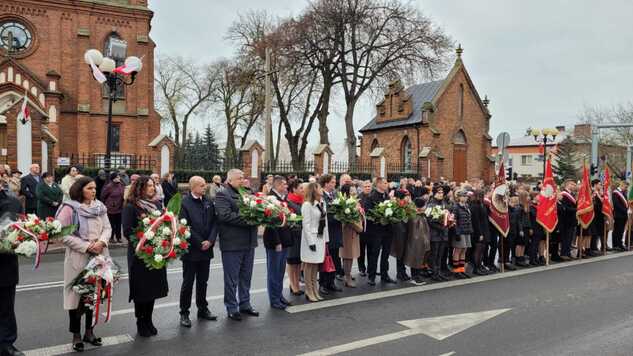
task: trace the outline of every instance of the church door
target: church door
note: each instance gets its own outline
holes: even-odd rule
[[[459,183],[464,182],[467,178],[467,163],[466,159],[467,155],[467,144],[466,137],[463,131],[459,130],[454,136],[453,141],[453,181]]]

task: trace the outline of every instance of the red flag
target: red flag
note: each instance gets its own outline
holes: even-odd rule
[[[502,161],[494,185],[490,205],[490,212],[489,219],[490,221],[504,237],[507,237],[509,230],[509,219],[507,197],[507,189],[504,165]]]
[[[537,213],[536,221],[549,233],[553,232],[558,222],[557,211],[557,188],[552,175],[551,159],[548,157],[546,164],[545,176],[544,176],[542,188],[538,198]]]
[[[594,212],[592,196],[590,183],[589,178],[589,173],[585,164],[583,168],[583,175],[581,187],[580,186],[577,202],[577,218],[579,223],[583,229],[587,229],[592,221],[594,217]]]
[[[604,173],[605,177],[603,185],[603,194],[602,213],[610,219],[614,218],[613,217],[613,204],[611,200],[610,177],[609,169],[607,164],[605,162],[605,171]]]

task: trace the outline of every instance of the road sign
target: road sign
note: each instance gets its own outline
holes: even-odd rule
[[[69,166],[70,164],[70,158],[68,157],[58,157],[57,161],[57,165],[60,166]]]
[[[499,150],[502,151],[506,149],[510,143],[510,134],[506,132],[501,132],[497,137],[496,142]]]

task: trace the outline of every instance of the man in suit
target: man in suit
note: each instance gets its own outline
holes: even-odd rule
[[[283,283],[286,267],[286,263],[288,247],[292,246],[293,242],[290,228],[288,226],[278,227],[267,227],[264,231],[263,241],[266,249],[267,265],[267,287],[270,305],[275,309],[285,310],[291,303],[283,297]],[[274,196],[279,202],[286,202],[287,190],[288,186],[285,179],[281,176],[274,176],[268,195]]]
[[[180,296],[180,324],[185,327],[191,327],[191,321],[189,317],[194,280],[196,281],[196,302],[198,319],[214,321],[218,318],[209,311],[206,297],[210,266],[210,262],[213,257],[213,246],[216,240],[217,234],[215,211],[212,203],[205,197],[206,183],[202,177],[192,176],[189,181],[190,193],[183,198],[180,214],[180,218],[186,219],[190,229],[190,244],[188,252],[182,256],[183,270],[183,281]]]
[[[28,214],[35,214],[37,209],[37,202],[36,189],[38,185],[41,181],[40,172],[40,168],[38,164],[32,164],[30,168],[30,173],[25,176],[21,178],[21,189],[20,193],[25,197],[25,212]]]
[[[367,239],[368,269],[368,284],[374,286],[377,272],[378,257],[380,256],[380,274],[382,283],[397,283],[388,275],[390,251],[392,240],[390,226],[381,225],[371,221],[367,221],[367,230],[368,234]],[[367,213],[380,203],[389,199],[388,192],[388,183],[386,179],[378,176],[375,180],[375,187],[366,202],[364,208]]]
[[[627,193],[627,183],[623,181],[619,184],[618,188],[613,191],[612,199],[614,210],[614,225],[612,235],[612,248],[619,251],[625,251],[626,249],[623,243],[623,235],[628,217],[628,202],[626,197]]]
[[[257,246],[257,226],[248,225],[240,215],[239,206],[241,197],[240,193],[243,187],[244,175],[240,169],[232,169],[227,174],[227,185],[216,193],[215,206],[217,216],[220,248],[222,255],[222,261],[224,272],[224,302],[230,319],[237,321],[242,321],[242,314],[253,316],[259,316],[258,312],[253,308],[250,302],[250,290],[254,259],[254,251]],[[239,301],[235,295],[239,293]]]
[[[336,262],[338,259],[340,265],[339,253],[339,249],[342,245],[342,224],[334,218],[334,215],[328,212],[327,216],[329,240],[327,244],[328,251],[336,266]],[[319,179],[319,183],[323,190],[323,199],[326,205],[326,209],[332,202],[336,197],[336,177],[329,174],[324,174]],[[337,271],[332,272],[320,272],[319,280],[320,286],[319,292],[326,295],[332,292],[342,292],[341,288],[337,286],[335,282]]]
[[[17,256],[13,254],[0,253],[0,286],[0,355],[25,355],[13,346],[17,338],[17,326],[14,307],[16,287],[19,277],[18,273],[19,269]],[[17,219],[17,214],[21,213],[22,209],[19,200],[14,197],[8,195],[6,191],[0,189],[0,220],[6,218],[13,220]]]

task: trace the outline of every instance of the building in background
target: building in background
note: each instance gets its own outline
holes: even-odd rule
[[[480,178],[490,182],[494,174],[494,160],[491,156],[491,139],[489,132],[491,115],[488,109],[488,100],[480,97],[461,59],[462,49],[458,47],[456,63],[444,80],[414,85],[405,89],[399,80],[390,84],[381,102],[376,105],[377,115],[359,131],[362,135],[360,147],[361,162],[366,162],[377,156],[385,156],[386,172],[410,173],[436,180],[441,177],[460,182],[472,178]]]
[[[23,170],[32,162],[42,164],[44,172],[54,168],[60,158],[68,164],[68,158],[82,156],[83,160],[79,164],[102,165],[106,149],[108,100],[105,89],[94,80],[84,60],[84,51],[95,47],[120,64],[129,55],[143,58],[144,67],[134,84],[118,91],[113,110],[113,165],[133,166],[142,160],[146,169],[150,164],[155,171],[168,169],[160,158],[170,157],[174,146],[167,137],[160,135],[160,119],[154,108],[153,62],[155,45],[150,36],[152,13],[148,8],[146,0],[3,0],[0,6],[0,160]],[[24,125],[17,118],[25,92],[27,96],[32,120]],[[111,41],[125,41],[127,46],[125,53],[111,51]],[[27,147],[31,148],[31,157],[18,156],[18,151]]]

